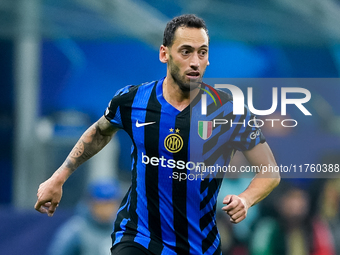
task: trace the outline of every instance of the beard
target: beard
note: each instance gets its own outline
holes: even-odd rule
[[[170,73],[171,76],[175,82],[183,92],[188,92],[197,88],[202,82],[202,77],[200,77],[194,80],[191,80],[187,81],[186,79],[186,75],[184,74],[181,76],[179,67],[173,62],[173,59],[171,55],[170,54],[168,65],[169,63]]]

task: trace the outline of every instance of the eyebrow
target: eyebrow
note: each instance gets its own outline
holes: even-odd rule
[[[178,48],[185,48],[196,49],[190,45],[189,45],[183,44],[185,45],[182,45]],[[206,44],[202,45],[198,48],[200,49],[201,48],[208,48],[208,45],[204,45]]]

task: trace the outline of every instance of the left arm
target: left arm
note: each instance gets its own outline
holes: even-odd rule
[[[246,190],[237,196],[235,195],[228,195],[224,198],[223,203],[227,205],[222,208],[229,216],[232,223],[238,223],[244,219],[245,219],[248,209],[252,206],[259,202],[263,199],[279,184],[280,180],[280,174],[277,172],[268,172],[270,171],[263,172],[262,166],[270,166],[274,167],[277,165],[271,150],[267,143],[262,143],[264,144],[259,144],[250,150],[242,152],[243,153],[251,165],[259,167],[260,171],[252,180]]]

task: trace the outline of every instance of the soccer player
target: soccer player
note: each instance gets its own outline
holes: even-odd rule
[[[241,125],[253,118],[246,106],[245,115],[232,115],[232,97],[221,91],[216,91],[222,104],[217,107],[208,100],[207,114],[203,116],[199,112],[202,94],[214,89],[210,86],[202,83],[202,77],[208,64],[209,42],[208,30],[203,20],[193,15],[183,15],[170,20],[165,29],[163,43],[160,48],[159,58],[161,62],[167,64],[166,78],[136,86],[128,86],[118,91],[111,101],[103,116],[83,134],[64,162],[49,179],[39,186],[35,209],[52,217],[61,199],[62,193],[62,185],[77,167],[101,150],[119,129],[124,129],[130,136],[133,144],[132,157],[132,179],[131,185],[118,211],[112,235],[113,244],[111,251],[113,255],[166,254],[221,254],[219,234],[215,223],[216,201],[222,179],[218,178],[212,173],[206,172],[202,164],[223,166],[228,165],[234,150],[241,150],[251,164],[259,167],[267,165],[275,166],[276,162],[269,147],[257,126]],[[278,185],[280,178],[279,173],[261,172],[252,179],[247,189],[239,195],[225,194],[223,210],[230,216],[231,222],[238,223],[246,217],[249,208],[264,198]],[[239,125],[219,125],[211,127],[212,118],[230,118]]]

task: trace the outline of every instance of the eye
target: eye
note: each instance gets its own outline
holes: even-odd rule
[[[185,56],[189,55],[190,51],[186,49],[183,49],[181,52],[182,55]]]
[[[199,53],[200,56],[205,57],[203,56],[207,55],[207,50],[201,50]]]

